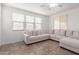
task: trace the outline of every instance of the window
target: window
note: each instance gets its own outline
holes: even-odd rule
[[[35,23],[42,23],[42,19],[38,17],[35,18]]]
[[[67,15],[62,15],[64,16],[55,16],[54,19],[54,29],[67,29]]]
[[[26,28],[28,30],[33,30],[34,29],[33,24],[29,23],[27,23]]]
[[[61,16],[60,19],[60,28],[63,29],[67,29],[67,15],[63,16]]]
[[[59,29],[60,27],[59,21],[59,17],[55,17],[54,20],[54,29]]]
[[[30,30],[41,30],[42,29],[41,24],[42,26],[42,18],[38,17],[30,16],[31,15],[27,16],[29,15],[25,16],[23,14],[17,13],[12,13],[12,24],[13,30],[25,30],[23,29]]]
[[[33,23],[34,23],[34,17],[32,16],[26,16],[26,22]]]
[[[26,30],[41,30],[41,26],[42,20],[40,17],[36,17],[30,16],[26,16]]]
[[[23,30],[23,23],[15,22],[13,24],[13,30]]]
[[[35,24],[35,29],[37,30],[41,30],[41,24]]]
[[[24,15],[22,14],[17,13],[13,13],[12,16],[13,26],[13,30],[24,30]]]
[[[34,17],[32,16],[26,16],[26,30],[34,30]]]
[[[42,28],[41,24],[42,26],[42,19],[40,17],[36,17],[35,20],[35,29],[37,30],[41,30]]]

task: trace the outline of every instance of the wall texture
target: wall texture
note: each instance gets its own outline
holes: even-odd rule
[[[54,19],[53,16],[57,16],[66,15],[68,16],[67,22],[68,20],[68,25],[67,23],[68,28],[66,29],[71,30],[79,31],[79,8],[75,8],[75,9],[65,11],[60,13],[56,13],[56,14],[50,16],[50,19],[53,20]],[[53,25],[53,22],[52,23]],[[50,24],[50,26],[51,26],[51,25]]]
[[[12,15],[13,12],[21,13],[26,15],[30,15],[42,17],[43,21],[43,29],[48,29],[48,21],[49,17],[47,16],[41,15],[27,11],[15,8],[3,5],[2,7],[2,11],[3,25],[3,34],[2,45],[5,44],[13,43],[21,41],[25,40],[24,39],[24,34],[23,36],[24,32],[25,31],[13,31],[12,28],[12,17],[11,19]]]
[[[1,35],[2,37],[1,28],[1,24],[2,26],[1,21],[1,3],[0,5],[0,46],[1,44]]]
[[[2,45],[5,44],[13,43],[21,41],[25,40],[24,39],[24,34],[23,36],[24,32],[25,31],[13,31],[12,28],[12,17],[11,19],[12,15],[13,12],[21,13],[26,15],[30,15],[42,17],[43,19],[43,28],[44,30],[53,29],[53,25],[54,27],[53,22],[53,18],[54,20],[53,16],[57,16],[58,14],[58,16],[63,15],[68,15],[68,22],[67,26],[68,24],[68,29],[71,30],[79,31],[79,8],[74,9],[66,11],[60,13],[56,13],[56,14],[50,16],[50,20],[48,16],[46,16],[34,13],[28,11],[15,8],[4,5],[2,5],[2,22],[1,19],[1,14],[0,17],[0,38]],[[1,38],[1,33],[2,31],[2,41]],[[0,13],[1,11],[1,4],[0,6]],[[3,30],[1,31],[1,25],[2,27]]]

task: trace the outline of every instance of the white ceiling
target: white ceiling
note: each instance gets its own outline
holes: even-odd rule
[[[77,3],[61,3],[63,4],[59,4],[59,6],[55,8],[52,8],[51,11],[52,15],[54,13],[61,12],[67,10],[68,10],[79,7],[79,4]]]
[[[45,15],[49,15],[59,12],[67,10],[74,8],[79,7],[79,4],[77,3],[59,3],[59,6],[55,7],[56,8],[51,8],[49,7],[49,3],[8,3],[10,4],[6,3],[5,5],[7,5],[18,8],[26,10],[37,13]]]

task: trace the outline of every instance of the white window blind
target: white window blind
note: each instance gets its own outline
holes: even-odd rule
[[[13,13],[12,16],[13,26],[13,30],[24,30],[24,15],[22,14],[17,13]]]
[[[23,27],[23,23],[15,22],[13,24],[13,30],[23,30],[24,28]]]
[[[35,20],[35,30],[42,30],[42,18],[38,17],[36,17]]]
[[[26,16],[26,30],[34,30],[34,16]]]
[[[41,30],[41,24],[35,24],[35,29],[37,30]]]
[[[29,23],[27,23],[26,28],[26,30],[33,30],[34,28],[33,24]]]
[[[39,17],[30,16],[26,16],[26,30],[41,30],[42,19]]]
[[[34,17],[32,16],[26,16],[26,22],[33,23],[34,23]]]
[[[12,26],[13,30],[25,30],[23,29],[30,30],[41,30],[42,28],[42,18],[40,17],[32,16],[28,15],[24,16],[23,14],[17,13],[12,13]]]
[[[60,16],[60,28],[63,29],[67,29],[67,15],[63,15],[65,16]]]
[[[35,18],[35,23],[42,23],[42,19],[38,17]]]
[[[54,17],[54,29],[59,29],[60,27],[60,23],[59,25],[60,21],[59,23],[59,17],[57,16],[58,17]]]
[[[67,15],[63,15],[59,16],[55,16],[54,19],[54,29],[67,29]]]

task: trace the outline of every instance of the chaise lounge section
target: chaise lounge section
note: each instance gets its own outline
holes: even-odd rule
[[[69,36],[61,39],[59,45],[60,46],[70,50],[75,52],[78,53],[79,53],[79,32],[78,31],[74,31],[73,34],[71,32],[67,32],[71,34],[69,35],[68,33]]]

